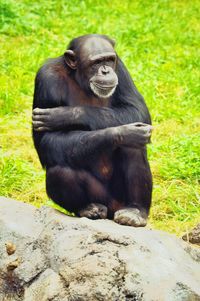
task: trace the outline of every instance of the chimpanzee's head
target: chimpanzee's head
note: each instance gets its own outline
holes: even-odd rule
[[[65,60],[67,64],[73,72],[75,80],[77,81],[81,88],[83,88],[88,93],[92,93],[96,96],[100,98],[107,98],[111,96],[114,92],[118,83],[118,78],[116,72],[117,56],[114,50],[114,42],[106,36],[102,35],[85,35],[72,40],[67,51],[64,53]]]

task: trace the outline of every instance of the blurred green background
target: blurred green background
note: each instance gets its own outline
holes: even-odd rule
[[[148,0],[134,1],[123,0],[101,1],[96,0],[74,1],[59,0],[45,1],[34,1],[24,0],[20,1],[2,0],[0,6],[1,58],[0,87],[0,194],[27,202],[39,206],[48,202],[45,190],[44,172],[41,167],[34,149],[31,136],[31,112],[35,73],[41,65],[47,58],[61,55],[72,38],[88,33],[95,33],[106,34],[115,39],[117,52],[127,66],[139,90],[144,97],[151,112],[155,129],[153,134],[152,143],[148,148],[150,162],[154,178],[154,189],[150,223],[155,228],[163,229],[180,235],[198,222],[200,210],[200,190],[199,186],[200,170],[200,100],[199,96],[200,86],[200,24],[199,20],[200,12],[200,1],[176,0],[172,1],[162,0],[152,1]]]

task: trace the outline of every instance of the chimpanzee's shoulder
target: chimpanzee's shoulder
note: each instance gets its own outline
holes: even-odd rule
[[[68,72],[66,64],[64,60],[64,56],[60,56],[60,57],[48,59],[40,68],[37,73],[37,78],[38,76],[42,79],[50,78],[59,79],[67,76]]]

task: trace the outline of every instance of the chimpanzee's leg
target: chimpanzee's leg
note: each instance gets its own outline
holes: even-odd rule
[[[108,211],[110,215],[114,214],[114,220],[118,223],[126,225],[136,226],[145,226],[146,224],[149,211],[151,203],[152,187],[152,178],[150,169],[145,148],[138,149],[128,148],[121,148],[115,151],[113,161],[114,159],[114,171],[113,176],[111,182],[111,194],[114,200],[116,201],[112,201]]]
[[[94,219],[99,218],[107,218],[107,205],[109,198],[109,196],[103,184],[94,177],[88,172],[84,170],[74,170],[68,167],[62,167],[57,165],[57,166],[49,168],[47,171],[46,180],[46,185],[47,193],[49,197],[61,206],[70,211],[80,216],[83,216]]]

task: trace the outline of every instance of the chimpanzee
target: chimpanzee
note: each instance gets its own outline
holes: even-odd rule
[[[120,224],[135,226],[145,226],[146,224],[151,202],[152,186],[152,177],[147,158],[146,145],[150,140],[151,132],[151,119],[143,98],[137,90],[126,68],[114,50],[114,41],[104,35],[90,34],[73,39],[64,55],[46,62],[38,72],[36,77],[33,108],[33,135],[34,143],[42,165],[46,170],[46,187],[48,196],[63,207],[79,216],[93,219],[104,218],[109,218]]]

